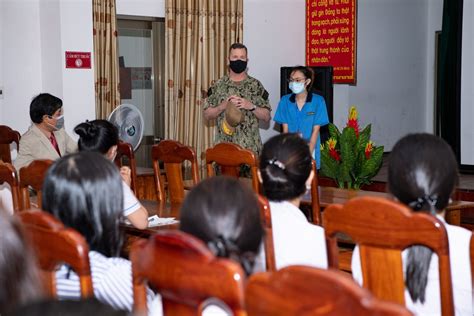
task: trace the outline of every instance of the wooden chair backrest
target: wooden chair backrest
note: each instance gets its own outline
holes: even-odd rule
[[[359,246],[364,288],[368,288],[378,298],[398,303],[405,305],[404,294],[405,289],[401,251],[412,245],[421,245],[429,248],[438,255],[439,263],[441,308],[443,315],[454,315],[448,240],[446,231],[443,224],[435,217],[428,214],[412,212],[408,207],[397,202],[382,198],[366,196],[352,199],[344,205],[332,204],[324,210],[324,225],[328,246],[329,266],[338,268],[338,260],[337,233],[345,233]]]
[[[0,125],[0,158],[3,162],[12,163],[10,148],[10,144],[15,143],[16,143],[17,151],[19,148],[19,143],[21,136],[19,132],[14,130],[9,127],[4,125]]]
[[[132,263],[134,302],[134,312],[140,315],[147,314],[145,280],[161,295],[164,315],[175,316],[198,315],[203,308],[203,304],[210,298],[217,298],[226,304],[232,311],[234,315],[246,315],[244,308],[244,272],[239,264],[228,259],[216,258],[201,240],[178,230],[164,230],[158,232],[147,240],[136,241],[132,248],[130,255]]]
[[[20,180],[19,183],[21,200],[20,207],[21,210],[26,210],[31,208],[30,198],[29,191],[29,187],[32,187],[37,193],[37,205],[40,210],[42,205],[41,200],[41,195],[43,183],[45,177],[48,169],[53,164],[53,160],[43,159],[32,161],[28,166],[22,167],[19,171]]]
[[[58,266],[64,263],[68,265],[79,277],[81,293],[81,297],[85,298],[94,296],[89,261],[89,248],[87,242],[81,234],[74,230],[66,227],[57,219],[51,214],[38,210],[19,212],[17,215],[22,222],[27,236],[37,257],[39,266],[43,273],[45,285],[47,291],[51,297],[57,297],[56,292],[56,271]]]
[[[474,288],[474,233],[471,237],[470,244],[470,254],[471,272],[471,285],[473,290]]]
[[[258,200],[260,208],[260,212],[262,223],[265,232],[264,243],[265,251],[266,271],[276,271],[276,263],[275,259],[273,238],[272,223],[270,207],[268,200],[264,197],[258,194]]]
[[[240,166],[244,164],[248,165],[250,167],[252,179],[252,187],[257,194],[260,191],[257,173],[258,167],[258,161],[254,152],[250,150],[245,149],[238,145],[233,143],[220,143],[206,150],[206,161],[208,178],[215,175],[214,168],[212,164],[215,163],[220,166],[222,174],[235,177],[239,177]]]
[[[185,161],[189,161],[191,164],[191,173],[193,184],[194,186],[199,182],[199,178],[197,157],[195,151],[192,147],[184,145],[176,141],[170,140],[162,140],[157,144],[152,146],[152,160],[158,200],[162,202],[166,201],[165,187],[164,183],[166,182],[161,173],[160,162],[163,162],[166,177],[170,203],[182,203],[184,199],[185,188],[184,185],[182,168]]]
[[[313,179],[311,185],[312,216],[313,224],[318,225],[322,226],[322,220],[320,207],[319,196],[318,173],[316,163],[316,162],[313,158],[312,163],[312,169],[314,173]]]
[[[0,160],[0,184],[7,183],[9,184],[11,192],[14,212],[18,212],[20,209],[20,196],[19,183],[17,173],[15,168],[10,163],[2,162]]]
[[[413,315],[407,309],[398,304],[382,301],[373,297],[371,293],[357,285],[350,277],[339,271],[318,269],[306,266],[290,266],[274,272],[259,273],[251,276],[247,284],[245,293],[248,316],[273,315],[297,315],[304,316],[315,315],[326,316],[347,315],[360,316],[365,315],[392,316]]]
[[[115,159],[115,163],[119,168],[127,164],[123,163],[123,158],[126,157],[128,161],[128,165],[131,170],[131,185],[130,187],[136,196],[137,194],[137,171],[136,162],[132,145],[128,143],[120,141],[117,147],[117,154]]]

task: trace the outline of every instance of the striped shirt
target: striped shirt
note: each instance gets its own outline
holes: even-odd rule
[[[116,309],[131,311],[133,304],[131,261],[122,258],[114,257],[109,258],[95,251],[90,251],[89,256],[94,292],[95,297],[100,301],[111,306]],[[69,269],[66,265],[62,265],[56,273],[56,286],[58,298],[63,299],[80,299],[80,288],[79,279],[76,273]],[[147,291],[148,300],[149,304],[155,296],[149,288]]]

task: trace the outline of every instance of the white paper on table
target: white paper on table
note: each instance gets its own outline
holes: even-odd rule
[[[161,218],[156,215],[154,215],[148,218],[148,227],[153,227],[165,225],[169,225],[177,223],[179,223],[180,222],[173,217],[163,217]]]

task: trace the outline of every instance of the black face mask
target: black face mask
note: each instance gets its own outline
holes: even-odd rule
[[[239,74],[246,70],[247,66],[247,61],[244,61],[239,59],[237,60],[230,61],[229,66],[231,70],[235,73]]]

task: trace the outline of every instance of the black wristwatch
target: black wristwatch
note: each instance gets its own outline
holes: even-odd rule
[[[248,111],[252,111],[252,112],[256,110],[257,106],[253,104],[253,108],[252,108]]]

